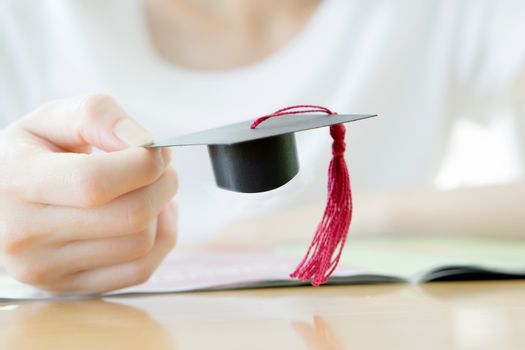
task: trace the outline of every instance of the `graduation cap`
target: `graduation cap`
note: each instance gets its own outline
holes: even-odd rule
[[[324,107],[309,105],[299,105],[285,108],[259,118],[169,139],[147,146],[151,148],[163,147],[207,145],[217,185],[221,188],[237,192],[252,193],[273,190],[289,182],[299,171],[295,132],[330,126],[330,133],[334,141],[332,148],[333,158],[329,167],[328,201],[323,218],[305,257],[291,276],[299,278],[304,281],[311,280],[314,285],[324,284],[337,266],[351,221],[352,209],[352,199],[348,172],[344,158],[345,144],[344,140],[345,128],[342,124],[376,116],[368,114],[337,114]]]
[[[277,118],[273,118],[264,123],[260,122],[256,123],[251,120],[185,135],[156,143],[147,147],[161,147],[207,145],[217,185],[221,188],[233,191],[247,193],[263,192],[275,189],[289,182],[299,172],[299,166],[295,136],[295,132],[335,125],[372,117],[374,115],[333,115],[328,118],[325,114],[310,114],[300,115],[284,114]],[[271,119],[265,116],[258,119]]]

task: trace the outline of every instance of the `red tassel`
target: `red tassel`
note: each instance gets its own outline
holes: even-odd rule
[[[303,281],[311,281],[312,285],[317,286],[325,283],[338,265],[351,223],[352,215],[352,195],[348,169],[344,156],[346,146],[345,141],[345,126],[340,124],[330,126],[330,133],[334,141],[332,147],[333,157],[329,165],[327,202],[324,214],[306,254],[290,277],[299,279]],[[272,114],[259,118],[253,122],[251,128],[254,128],[263,121],[270,118],[283,115],[319,112],[331,115],[337,114],[324,107],[307,105],[289,107],[279,110]]]

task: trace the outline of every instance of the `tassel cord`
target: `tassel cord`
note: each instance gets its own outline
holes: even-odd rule
[[[333,139],[332,150],[333,157],[329,164],[327,194],[327,202],[323,215],[305,255],[295,270],[290,276],[304,281],[311,281],[312,285],[317,286],[325,283],[338,266],[347,237],[351,222],[353,209],[351,187],[347,165],[343,155],[346,148],[345,139],[345,126],[340,124],[330,126],[330,133]],[[313,105],[299,105],[284,108],[255,120],[250,127],[254,129],[261,123],[270,118],[293,114],[316,113],[324,113],[328,115],[336,114],[327,108]]]

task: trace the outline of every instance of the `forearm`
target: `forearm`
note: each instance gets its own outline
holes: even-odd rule
[[[525,238],[525,180],[508,184],[471,188],[465,188],[447,191],[430,190],[402,191],[383,194],[374,200],[382,204],[376,206],[382,207],[382,213],[380,223],[375,223],[375,227],[379,227],[383,234],[453,235],[508,236]],[[356,223],[360,222],[357,214]]]
[[[525,237],[525,180],[511,184],[444,191],[426,189],[354,194],[354,214],[349,237],[354,238],[375,235],[389,236],[402,235],[455,235],[459,236],[472,235]],[[312,236],[321,217],[325,203],[317,202],[295,207],[272,215],[235,222],[227,227],[209,243],[213,246],[274,246],[278,244],[297,242],[304,242]]]

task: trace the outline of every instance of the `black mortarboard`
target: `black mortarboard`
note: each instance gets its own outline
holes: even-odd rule
[[[217,185],[221,188],[238,192],[253,193],[271,190],[279,187],[290,181],[298,172],[299,168],[295,138],[295,132],[324,127],[369,118],[375,115],[346,115],[303,114],[299,115],[283,115],[264,122],[256,128],[250,129],[253,120],[246,121],[173,138],[147,146],[152,148],[161,147],[201,145],[207,145]]]
[[[295,132],[329,126],[331,135],[334,141],[332,145],[332,157],[328,172],[328,189],[327,202],[323,216],[305,256],[290,276],[305,281],[310,280],[313,285],[324,284],[338,265],[352,219],[353,206],[349,174],[344,156],[345,148],[345,127],[341,124],[376,116],[374,115],[339,115],[324,107],[308,105],[300,105],[283,108],[273,113],[256,119],[182,136],[154,144],[147,147],[161,147],[199,145],[207,145],[212,163],[216,181],[219,187],[233,191],[251,193],[272,190],[285,184],[295,176],[299,169],[295,139]]]

